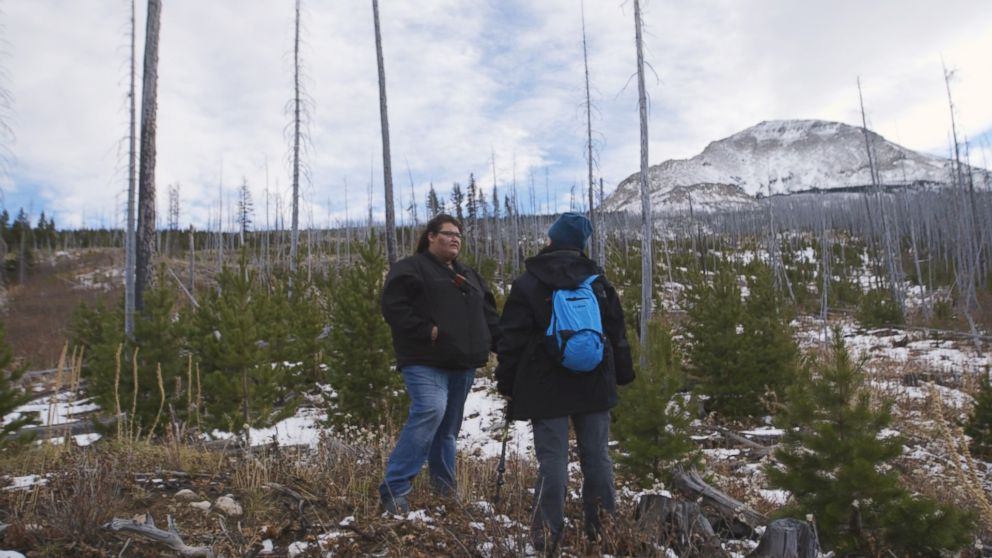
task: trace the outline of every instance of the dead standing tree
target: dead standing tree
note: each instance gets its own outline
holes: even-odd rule
[[[135,234],[135,203],[137,166],[136,151],[136,33],[135,0],[131,0],[130,35],[131,42],[130,71],[130,84],[128,92],[129,118],[128,186],[125,247],[125,335],[129,337],[133,336],[135,300],[135,261],[136,257]]]
[[[858,77],[858,85],[859,99],[862,121],[862,129],[864,137],[872,186],[876,201],[877,210],[880,217],[883,240],[882,245],[885,253],[893,302],[897,307],[901,317],[905,317],[905,303],[901,287],[902,283],[900,268],[896,266],[894,249],[881,192],[881,187],[874,150],[871,140],[871,135],[868,130],[860,81]]]
[[[294,96],[291,104],[293,116],[292,159],[292,206],[290,252],[290,271],[295,272],[297,267],[299,235],[299,199],[301,167],[301,154],[304,133],[302,121],[306,113],[300,57],[301,0],[296,0],[295,9],[293,58],[294,62]]]
[[[140,163],[138,182],[138,222],[136,239],[135,292],[135,309],[140,312],[143,308],[143,292],[151,280],[155,233],[155,179],[158,48],[159,44],[161,9],[161,0],[148,0],[148,7],[146,31],[143,74],[141,130]]]
[[[640,132],[640,176],[642,227],[642,270],[640,332],[640,363],[642,370],[648,366],[648,349],[647,351],[648,326],[652,313],[652,273],[653,269],[652,246],[653,233],[652,212],[648,176],[648,139],[647,102],[644,75],[644,64],[642,43],[642,20],[639,0],[634,0],[635,28],[635,35],[639,100]]]
[[[590,257],[594,259],[602,266],[605,262],[605,256],[602,252],[602,246],[600,246],[594,198],[595,182],[593,176],[593,152],[591,118],[592,107],[591,103],[588,52],[583,1],[580,5],[581,12],[583,53],[585,82],[587,139],[588,187],[588,199],[589,203],[588,210],[589,219],[595,232],[590,238]]]
[[[380,108],[384,181],[386,256],[390,266],[397,260],[397,243],[395,225],[395,210],[394,206],[388,121],[386,89],[378,5],[378,0],[372,0],[376,50],[377,54],[378,79],[380,98]]]

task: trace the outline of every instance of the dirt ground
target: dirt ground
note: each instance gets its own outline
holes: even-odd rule
[[[6,341],[12,345],[15,358],[22,359],[30,371],[55,367],[65,342],[72,313],[79,304],[111,304],[118,300],[123,290],[123,279],[107,271],[123,268],[121,260],[123,256],[122,250],[94,249],[70,254],[57,252],[51,254],[39,252],[22,285],[7,279],[0,316],[7,330]]]

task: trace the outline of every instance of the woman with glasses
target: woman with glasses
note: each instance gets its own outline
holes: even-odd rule
[[[411,401],[409,415],[387,464],[383,481],[379,488],[383,508],[392,514],[409,512],[408,495],[412,489],[412,482],[426,460],[433,490],[441,496],[453,495],[456,487],[455,466],[457,436],[461,425],[464,405],[478,367],[485,365],[498,337],[498,317],[493,296],[480,275],[457,260],[462,241],[462,224],[450,215],[440,214],[429,221],[419,240],[416,253],[395,263],[388,273],[382,294],[382,313],[391,328],[395,355]]]

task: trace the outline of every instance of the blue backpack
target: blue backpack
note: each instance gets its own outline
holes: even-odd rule
[[[598,276],[593,274],[574,289],[558,289],[553,292],[551,318],[546,337],[551,352],[558,358],[561,365],[574,372],[584,373],[593,371],[602,361],[604,352],[604,336],[598,299],[591,286]]]

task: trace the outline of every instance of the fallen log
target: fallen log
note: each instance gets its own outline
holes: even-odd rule
[[[741,445],[745,446],[751,450],[751,454],[758,457],[763,457],[769,454],[774,450],[775,446],[766,446],[739,434],[729,429],[719,426],[715,426],[716,430],[726,437]]]
[[[817,558],[820,554],[820,549],[816,532],[812,525],[806,522],[791,518],[773,520],[762,535],[758,545],[748,558]]]
[[[701,500],[703,506],[718,511],[724,520],[731,519],[727,522],[732,524],[736,521],[753,531],[757,527],[768,523],[767,517],[721,491],[707,484],[695,470],[686,471],[680,468],[674,473],[674,485],[682,493],[694,500]]]
[[[122,531],[138,535],[164,545],[184,556],[198,558],[214,558],[214,552],[210,547],[206,546],[195,547],[185,544],[179,534],[174,521],[171,515],[167,516],[168,526],[168,531],[163,530],[156,527],[150,513],[146,513],[144,523],[127,519],[115,518],[109,523],[104,526],[114,531]]]

